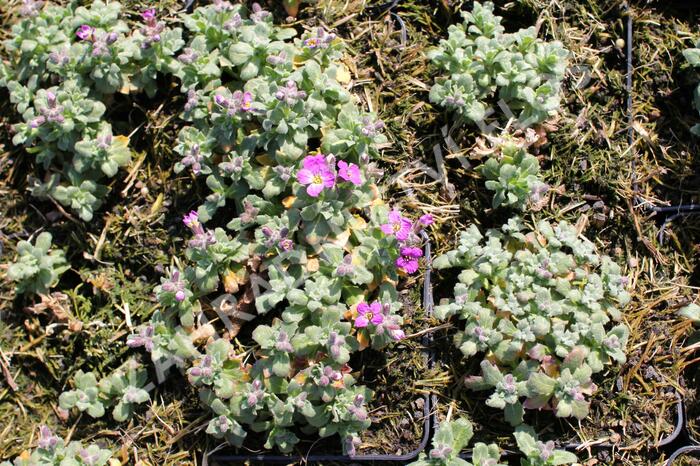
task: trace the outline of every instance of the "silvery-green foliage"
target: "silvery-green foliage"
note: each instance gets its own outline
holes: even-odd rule
[[[86,373],[80,370],[74,376],[75,388],[61,394],[59,398],[59,404],[62,409],[71,409],[75,407],[82,412],[87,412],[90,416],[95,418],[102,417],[105,413],[105,407],[106,401],[101,397],[97,379],[94,373],[90,372]]]
[[[546,187],[540,177],[539,163],[536,157],[528,153],[525,148],[512,141],[504,141],[489,157],[484,164],[478,168],[486,180],[485,187],[495,193],[491,204],[494,209],[500,206],[510,206],[523,210],[537,194]]]
[[[95,210],[99,208],[102,204],[103,199],[107,192],[108,188],[89,179],[84,180],[78,172],[70,168],[67,173],[67,177],[71,184],[67,185],[53,185],[57,182],[57,177],[52,177],[49,182],[47,191],[52,192],[54,198],[65,206],[69,207],[78,214],[81,219],[85,221],[91,221]],[[42,197],[34,191],[33,193],[38,197]]]
[[[43,232],[37,236],[34,244],[28,241],[20,241],[17,246],[17,259],[8,265],[7,274],[8,278],[17,283],[16,287],[17,293],[46,294],[50,288],[56,285],[61,275],[70,268],[66,261],[63,250],[52,250],[52,235],[47,232]]]
[[[489,107],[497,108],[497,102],[502,100],[522,126],[531,126],[547,119],[555,114],[559,108],[561,83],[566,69],[568,53],[559,41],[547,42],[537,38],[537,30],[532,27],[513,33],[505,33],[500,17],[493,14],[494,6],[492,2],[475,2],[472,11],[462,13],[464,23],[449,26],[449,37],[440,41],[439,46],[429,51],[427,56],[446,74],[439,78],[430,91],[430,101],[454,112],[465,121],[476,122],[484,121],[488,116],[487,111]]]
[[[131,152],[128,146],[129,140],[125,136],[113,136],[111,125],[107,123],[102,123],[98,129],[92,134],[86,131],[82,140],[77,142],[74,147],[75,153],[73,160],[73,168],[79,173],[91,172],[97,170],[101,171],[105,175],[109,177],[115,176],[119,168],[127,165],[131,159]]]
[[[13,144],[26,146],[27,152],[34,155],[46,174],[34,177],[33,194],[42,197],[51,197],[77,213],[82,220],[90,221],[109,190],[103,180],[116,176],[119,169],[131,161],[128,137],[113,134],[111,126],[103,121],[106,113],[105,102],[111,102],[115,93],[129,94],[143,90],[151,95],[155,94],[157,73],[172,73],[176,68],[175,52],[183,46],[181,29],[172,29],[154,19],[133,31],[122,18],[121,3],[96,0],[88,7],[71,4],[64,6],[36,3],[22,10],[23,18],[11,28],[11,37],[4,42],[10,61],[0,69],[0,84],[10,90],[10,99],[24,120],[14,125]]]
[[[620,268],[610,257],[599,255],[590,241],[578,234],[575,227],[565,222],[554,224],[540,221],[534,231],[527,231],[516,216],[498,230],[489,230],[483,236],[474,224],[461,234],[458,247],[434,260],[435,268],[457,267],[461,270],[454,291],[454,298],[440,304],[434,311],[441,320],[453,316],[465,321],[463,330],[456,335],[455,343],[465,356],[483,355],[481,366],[482,375],[467,377],[466,386],[476,390],[494,390],[486,404],[504,410],[506,419],[514,425],[522,423],[524,409],[554,409],[557,416],[583,418],[587,415],[589,402],[585,397],[596,390],[590,375],[601,371],[611,362],[624,362],[629,329],[621,321],[620,309],[630,300]]]
[[[678,314],[687,319],[695,326],[696,331],[691,334],[688,340],[687,345],[692,345],[696,343],[700,338],[700,330],[696,329],[700,326],[700,306],[694,303],[692,303],[686,306],[685,306],[678,311]]]
[[[396,284],[401,273],[397,264],[403,246],[420,246],[420,224],[401,217],[382,202],[375,182],[380,173],[370,161],[387,142],[380,119],[363,111],[347,88],[352,75],[341,61],[343,41],[321,27],[298,36],[294,28],[275,26],[270,13],[255,5],[249,8],[221,0],[179,17],[190,34],[171,69],[180,82],[185,99],[181,118],[188,123],[179,132],[175,151],[180,157],[174,171],[204,177],[209,193],[197,210],[186,215],[183,221],[193,234],[184,247],[182,262],[168,271],[155,291],[161,308],[151,323],[129,338],[130,347],[144,347],[156,361],[174,355],[214,415],[206,432],[239,446],[249,431],[267,433],[266,447],[289,452],[298,441],[298,431],[324,436],[340,435],[345,453],[355,454],[360,434],[370,423],[366,405],[373,395],[350,375],[350,354],[367,347],[380,349],[403,337]],[[255,346],[246,350],[223,339],[193,342],[192,337],[209,306],[239,324],[251,326]],[[372,324],[354,326],[358,305],[373,306]],[[235,321],[242,314],[275,314],[266,324]],[[390,216],[401,228],[401,243],[392,232]],[[410,250],[411,267],[418,268],[417,251]],[[206,227],[214,218],[227,229]],[[214,305],[224,292],[233,299]]]
[[[13,143],[37,147],[31,151],[36,153],[37,158],[47,169],[52,162],[55,156],[65,151],[72,151],[85,132],[92,127],[96,128],[105,112],[105,106],[102,102],[85,97],[85,91],[77,81],[64,81],[61,85],[45,89],[38,89],[33,97],[33,106],[28,108],[23,114],[24,123],[15,124],[16,133],[13,139]]]
[[[532,426],[522,425],[516,428],[514,435],[518,448],[526,456],[521,459],[521,466],[549,466],[568,465],[576,463],[578,460],[575,454],[567,451],[555,448],[555,444],[552,440],[545,442],[540,441]]]
[[[689,320],[695,324],[700,324],[700,306],[694,303],[692,303],[686,306],[685,306],[679,310],[679,314]]]
[[[472,451],[472,457],[469,461],[459,458],[460,452],[467,447],[473,435],[473,426],[466,418],[459,418],[449,421],[441,422],[432,440],[432,448],[428,453],[422,452],[417,461],[412,462],[409,466],[506,466],[499,462],[500,456],[500,448],[495,444],[485,444],[481,442],[475,444]]]
[[[174,325],[159,311],[155,311],[149,324],[141,327],[138,333],[130,335],[127,341],[127,345],[132,348],[143,348],[150,353],[152,360],[158,364],[165,364],[171,362],[179,367],[186,367],[185,361],[194,359],[200,355],[187,333],[179,326]],[[182,308],[186,309],[180,312],[192,314],[192,310],[186,305],[195,306],[191,301]],[[171,300],[175,303],[174,293],[172,293]],[[162,298],[161,293],[157,292],[157,297]],[[163,290],[163,294],[168,293]]]
[[[459,418],[458,419],[442,422],[435,433],[432,448],[428,454],[422,453],[417,461],[410,463],[410,466],[506,466],[498,461],[501,455],[499,445],[492,444],[477,443],[473,448],[470,461],[459,458],[459,454],[468,444],[473,435],[473,427],[467,419]],[[520,461],[521,466],[548,466],[569,465],[577,462],[577,456],[564,450],[556,449],[554,441],[543,442],[538,440],[538,436],[532,427],[525,425],[521,425],[516,428],[514,435],[518,448],[524,456]]]
[[[131,418],[137,405],[150,401],[150,396],[144,388],[147,382],[147,371],[135,361],[129,360],[126,364],[106,377],[98,381],[94,373],[79,371],[75,374],[74,379],[75,388],[62,393],[59,398],[59,404],[62,409],[68,410],[76,408],[81,412],[86,412],[90,417],[97,418],[104,416],[107,408],[112,407],[112,417],[119,422],[123,422]]]
[[[0,466],[29,466],[46,465],[75,466],[106,466],[112,457],[112,451],[103,448],[96,444],[85,446],[80,441],[72,441],[66,444],[64,440],[53,434],[47,426],[43,425],[39,428],[38,445],[28,456],[20,455],[12,463],[8,461],[0,463]]]
[[[683,54],[690,66],[697,69],[700,68],[700,41],[696,42],[696,47],[692,48],[684,49]],[[693,95],[693,103],[696,109],[700,112],[700,84],[698,84],[695,89]],[[700,136],[700,124],[696,124],[691,128],[691,132],[697,136]]]

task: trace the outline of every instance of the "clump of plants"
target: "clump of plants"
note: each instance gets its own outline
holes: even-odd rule
[[[506,33],[501,23],[502,18],[493,14],[494,6],[491,2],[482,3],[475,2],[471,12],[463,12],[464,23],[449,26],[449,38],[441,40],[439,46],[429,51],[428,56],[444,75],[438,78],[430,92],[430,101],[455,113],[461,120],[482,125],[498,105],[508,118],[515,117],[519,126],[528,127],[542,122],[555,115],[559,107],[561,82],[566,70],[568,53],[558,41],[547,42],[537,37],[537,27],[532,27],[513,33]]]
[[[492,208],[503,206],[523,210],[528,207],[532,210],[538,210],[545,199],[549,187],[541,178],[538,158],[528,152],[529,139],[505,134],[500,137],[480,141],[479,147],[475,152],[480,157],[487,156],[486,161],[476,168],[485,179],[485,187],[494,193],[492,201]]]
[[[404,338],[396,283],[403,277],[418,272],[422,255],[421,231],[433,221],[429,214],[412,219],[384,203],[375,182],[382,174],[372,161],[387,141],[377,116],[360,111],[358,102],[347,89],[351,76],[341,61],[343,43],[323,27],[307,31],[298,39],[296,29],[274,26],[271,14],[255,4],[250,8],[219,0],[180,17],[187,41],[172,61],[150,60],[151,55],[170,57],[179,46],[166,47],[166,37],[181,36],[156,21],[156,10],[145,11],[143,28],[133,34],[143,58],[140,72],[130,80],[148,91],[147,79],[167,71],[179,79],[186,99],[181,117],[185,122],[174,150],[182,157],[173,170],[203,177],[210,192],[202,204],[182,219],[191,236],[155,291],[159,307],[151,322],[129,337],[128,345],[149,351],[158,371],[173,365],[181,369],[214,415],[206,431],[239,447],[250,431],[266,434],[265,448],[289,452],[299,440],[298,433],[341,437],[344,453],[354,454],[370,418],[366,407],[373,393],[356,382],[350,363],[351,354],[369,347],[379,349]],[[61,404],[100,417],[113,404],[115,420],[126,419],[136,404],[145,401],[139,384],[121,380],[105,386],[90,374],[77,374],[76,389],[63,394]],[[254,326],[248,346],[232,340],[244,325]],[[265,326],[255,320],[262,314],[269,314]],[[209,221],[225,227],[207,227]]]
[[[144,388],[148,381],[148,375],[145,369],[134,360],[130,360],[125,365],[99,381],[94,373],[78,371],[74,377],[75,388],[61,394],[59,398],[59,406],[66,411],[75,408],[81,412],[85,412],[93,418],[103,417],[107,408],[112,407],[112,416],[116,421],[121,422],[128,420],[132,415],[136,406],[151,400],[149,394]]]
[[[112,452],[95,444],[84,446],[80,441],[72,441],[68,443],[52,433],[48,426],[42,425],[39,430],[38,443],[37,448],[31,452],[26,451],[15,459],[12,463],[8,461],[2,462],[0,466],[24,466],[47,465],[76,466],[105,466],[112,457]]]
[[[11,37],[4,42],[10,61],[0,67],[0,85],[9,89],[11,101],[24,121],[13,125],[13,144],[24,145],[35,158],[40,171],[29,181],[32,194],[40,198],[51,197],[77,214],[83,221],[90,221],[109,191],[108,183],[131,159],[128,136],[114,134],[112,126],[106,121],[106,108],[118,93],[126,95],[141,91],[153,96],[157,89],[156,79],[159,72],[170,72],[175,62],[173,55],[183,44],[181,28],[170,29],[156,19],[154,9],[144,13],[141,26],[132,30],[122,18],[120,3],[96,0],[88,7],[78,6],[74,3],[64,6],[47,5],[42,1],[28,0],[22,10],[23,19],[12,27]]]
[[[473,426],[467,419],[459,418],[442,422],[433,437],[432,448],[428,453],[421,453],[418,460],[412,463],[411,466],[506,466],[499,462],[501,455],[499,446],[495,444],[476,443],[472,451],[472,456],[469,461],[459,457],[460,452],[466,447],[473,436]],[[554,466],[571,464],[577,461],[576,455],[567,451],[556,449],[553,441],[543,442],[539,440],[535,431],[529,426],[523,425],[516,428],[514,435],[518,447],[524,457],[520,461],[521,466]]]
[[[496,444],[486,444],[479,442],[474,445],[472,457],[469,462],[459,457],[460,452],[466,448],[473,436],[473,427],[470,421],[464,418],[458,418],[441,422],[432,439],[432,448],[428,453],[422,452],[417,461],[412,462],[409,466],[506,466],[499,461],[501,456],[500,449]]]
[[[560,417],[586,418],[589,406],[588,398],[597,388],[590,377],[612,362],[624,362],[629,329],[621,322],[621,309],[631,299],[625,288],[627,281],[617,264],[609,257],[599,255],[590,241],[580,235],[575,227],[565,222],[553,225],[545,221],[539,222],[533,231],[527,231],[518,217],[508,221],[500,230],[490,229],[483,236],[474,224],[460,234],[459,247],[435,259],[434,266],[439,269],[455,267],[460,270],[453,297],[435,308],[435,315],[442,320],[455,315],[465,325],[455,338],[455,343],[465,357],[482,356],[481,375],[466,377],[466,387],[476,390],[493,390],[486,405],[504,410],[505,419],[514,426],[523,423],[524,409],[551,409]]]
[[[696,42],[696,47],[687,49],[682,52],[687,61],[690,66],[696,69],[700,68],[700,41]],[[693,103],[695,108],[700,112],[700,84],[698,84],[693,94]],[[691,128],[691,132],[697,136],[700,136],[700,124],[696,124]]]
[[[52,249],[52,235],[47,232],[42,232],[36,238],[33,245],[30,241],[20,241],[17,245],[17,259],[7,267],[7,276],[16,283],[16,291],[19,293],[44,294],[48,293],[49,289],[56,285],[61,275],[70,268],[65,258],[63,250]]]

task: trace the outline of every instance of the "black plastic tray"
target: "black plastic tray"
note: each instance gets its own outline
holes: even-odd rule
[[[696,445],[690,446],[683,447],[679,449],[671,455],[665,464],[665,466],[672,466],[676,464],[676,460],[682,457],[687,456],[700,459],[700,446]]]
[[[425,395],[423,413],[424,418],[423,427],[423,436],[417,449],[402,455],[391,455],[373,454],[352,456],[336,454],[313,454],[299,455],[265,454],[217,453],[210,455],[209,460],[216,465],[251,463],[263,464],[278,463],[284,463],[288,464],[297,462],[306,463],[329,463],[392,462],[405,464],[417,458],[420,453],[425,449],[431,437],[431,399],[430,395]],[[432,314],[433,306],[431,276],[431,246],[428,236],[423,232],[423,238],[426,242],[424,248],[424,256],[426,265],[422,292],[423,306],[427,315]],[[428,360],[428,364],[432,365],[434,358],[433,352],[429,349],[432,337],[429,333],[423,336],[422,341],[426,349],[425,354]]]

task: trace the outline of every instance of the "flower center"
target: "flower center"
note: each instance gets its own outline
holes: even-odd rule
[[[399,232],[401,229],[401,224],[397,222],[393,224],[393,231],[395,232]]]
[[[315,184],[323,184],[323,180],[321,176],[319,175],[314,175],[312,179],[312,183]]]
[[[367,312],[365,315],[366,319],[369,321],[371,321],[373,317],[373,313],[371,312]]]

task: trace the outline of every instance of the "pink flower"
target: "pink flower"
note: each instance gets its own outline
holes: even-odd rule
[[[239,103],[241,111],[242,111],[246,112],[251,110],[252,108],[252,99],[253,101],[252,94],[247,91],[242,93],[240,97]],[[235,93],[234,92],[234,97],[237,97]]]
[[[347,162],[341,160],[337,162],[338,168],[338,176],[344,180],[348,181],[357,186],[362,184],[361,172],[358,166],[352,163],[348,164]]]
[[[303,168],[311,170],[314,170],[322,168],[327,168],[328,164],[324,155],[323,154],[319,154],[315,156],[310,155],[304,158],[303,162]]]
[[[358,316],[355,320],[354,324],[356,328],[362,328],[366,327],[371,323],[374,325],[379,325],[385,320],[382,311],[382,304],[375,300],[373,303],[369,304],[362,302],[357,306]]]
[[[307,186],[306,190],[310,197],[318,197],[325,188],[332,188],[335,184],[335,175],[330,169],[323,155],[321,154],[315,156],[308,156],[303,159],[303,168],[297,172],[297,181],[303,185]]]
[[[423,253],[421,249],[417,247],[402,247],[400,250],[400,256],[396,259],[395,263],[398,269],[403,271],[409,274],[415,273],[418,269],[418,259],[422,257]]]
[[[244,92],[237,90],[232,95],[230,100],[219,94],[215,94],[214,100],[216,104],[226,110],[228,116],[233,116],[240,112],[248,112],[254,109],[252,108],[253,96],[249,91]]]
[[[411,232],[412,222],[402,216],[398,210],[394,209],[388,215],[389,223],[381,225],[381,230],[388,235],[393,235],[400,241],[405,241]]]
[[[434,221],[434,220],[431,214],[423,214],[419,219],[419,223],[423,225],[423,226],[427,226],[431,225]]]
[[[195,210],[191,211],[183,217],[183,223],[187,226],[191,228],[195,227],[199,224],[198,219],[198,214]]]
[[[147,22],[151,22],[155,20],[156,18],[156,9],[154,8],[149,8],[142,13],[142,18]]]
[[[94,28],[88,25],[81,25],[76,32],[76,36],[80,39],[83,40],[87,40],[91,39],[94,32]]]
[[[319,41],[317,37],[312,37],[305,40],[304,41],[304,45],[311,49],[315,48],[319,45]]]

